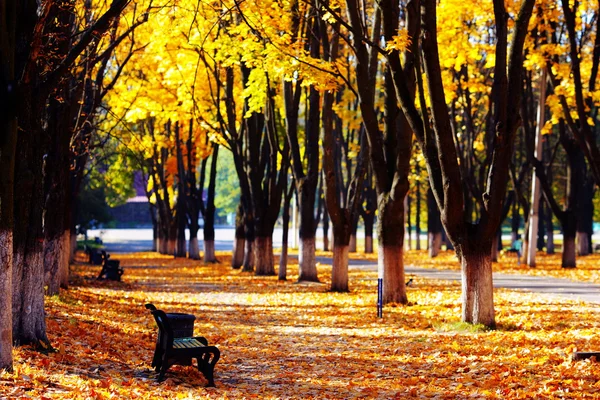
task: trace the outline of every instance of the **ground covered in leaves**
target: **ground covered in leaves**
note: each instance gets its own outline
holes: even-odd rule
[[[73,265],[71,287],[46,301],[48,334],[57,351],[44,355],[26,347],[15,348],[15,371],[0,373],[0,398],[152,399],[159,398],[336,398],[450,398],[600,398],[600,367],[594,361],[571,362],[573,350],[600,350],[600,307],[521,292],[496,290],[497,330],[488,331],[460,323],[460,285],[415,277],[408,291],[411,306],[387,306],[382,319],[376,318],[376,272],[350,269],[351,293],[328,293],[330,265],[319,265],[321,284],[294,284],[298,266],[290,265],[288,282],[278,282],[276,277],[258,277],[230,269],[229,254],[220,254],[221,264],[214,265],[144,253],[114,256],[126,267],[123,282],[95,281],[99,268],[81,264]],[[196,314],[195,334],[205,336],[222,351],[215,373],[217,388],[206,388],[203,376],[192,367],[172,367],[164,383],[156,383],[150,364],[156,336],[155,323],[143,305],[150,301],[162,309]],[[409,252],[406,263],[421,266],[456,268],[456,262],[448,252],[430,262],[424,252]],[[548,256],[548,266],[539,266],[536,273],[558,276],[560,256]],[[495,267],[504,272],[530,273],[508,257]],[[577,268],[584,280],[597,281],[598,267]]]

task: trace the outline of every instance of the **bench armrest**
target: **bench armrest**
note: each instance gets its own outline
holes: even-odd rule
[[[206,338],[205,337],[197,336],[199,337],[194,337],[192,338],[197,340],[206,346],[208,346],[208,342]]]

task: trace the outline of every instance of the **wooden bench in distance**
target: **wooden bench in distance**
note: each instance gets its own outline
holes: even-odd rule
[[[205,377],[208,381],[207,387],[214,387],[214,367],[220,357],[220,352],[217,347],[208,345],[208,341],[203,337],[191,337],[175,338],[168,318],[165,312],[157,309],[153,304],[146,304],[146,308],[150,310],[159,328],[158,337],[152,365],[159,374],[158,381],[162,381],[167,370],[173,365],[189,365],[189,360],[194,357],[197,361],[197,365],[198,369]]]

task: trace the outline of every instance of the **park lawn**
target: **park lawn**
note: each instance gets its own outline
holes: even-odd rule
[[[460,324],[460,284],[416,278],[408,290],[411,306],[386,306],[383,319],[376,319],[376,272],[350,270],[351,293],[328,293],[330,266],[319,265],[321,284],[296,284],[292,279],[297,276],[297,265],[290,265],[287,283],[278,282],[276,277],[258,277],[230,269],[228,253],[219,254],[222,264],[210,265],[148,253],[119,255],[126,272],[122,282],[95,281],[99,268],[81,264],[72,265],[73,277],[70,288],[47,300],[47,322],[49,338],[57,351],[46,355],[24,347],[14,349],[15,371],[0,373],[0,398],[154,399],[159,398],[339,398],[501,398],[600,398],[600,367],[592,361],[571,362],[573,350],[600,350],[600,311],[597,306],[506,290],[495,291],[498,330],[489,331]],[[143,306],[148,301],[165,310],[196,314],[195,333],[205,336],[222,351],[215,372],[216,388],[204,388],[205,379],[192,367],[172,367],[164,383],[156,383],[150,366],[156,330],[152,317]],[[425,253],[409,253],[407,264],[428,262]]]

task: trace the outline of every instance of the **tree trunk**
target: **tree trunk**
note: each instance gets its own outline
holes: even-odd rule
[[[407,250],[412,250],[412,239],[411,237],[412,233],[412,229],[410,221],[411,221],[411,206],[412,200],[410,194],[407,194],[406,198],[405,199],[405,204],[406,209],[405,213],[406,217],[406,224],[405,245]]]
[[[189,235],[190,235],[189,239],[188,256],[190,259],[197,260],[201,260],[200,253],[200,249],[198,237],[199,225],[197,221],[197,216],[195,222],[193,219],[189,226]]]
[[[576,222],[574,213],[570,210],[566,210],[561,222],[563,233],[562,263],[562,268],[576,268]]]
[[[168,237],[168,231],[163,228],[160,228],[159,231],[158,245],[158,249],[159,253],[164,255],[169,254]]]
[[[153,229],[153,234],[152,251],[156,251],[155,252],[159,250],[159,230],[157,222],[153,219],[153,226],[152,231]]]
[[[439,253],[441,249],[442,237],[442,233],[440,232],[431,232],[429,233],[428,234],[428,242],[429,256],[432,258],[436,257]]]
[[[330,246],[329,243],[329,217],[327,211],[328,210],[325,210],[323,216],[322,228],[323,234],[323,251],[329,251]]]
[[[192,235],[190,231],[190,237],[188,250],[189,256],[189,258],[195,260],[199,260],[201,259],[200,255],[200,251],[199,242],[197,235],[197,233],[193,237]]]
[[[579,231],[576,234],[576,241],[577,255],[580,256],[590,255],[589,241],[589,237],[587,232]]]
[[[64,289],[68,288],[68,283],[70,270],[69,269],[70,265],[71,243],[71,234],[70,230],[66,230],[63,234],[63,245],[62,260],[60,263],[59,273],[59,277],[60,287]]]
[[[403,200],[393,200],[388,197],[383,201],[380,196],[378,213],[379,217],[378,229],[378,274],[379,278],[383,279],[383,304],[393,303],[408,304],[405,282],[405,277],[403,261],[403,254],[404,250],[403,245],[405,222],[404,224]]]
[[[283,281],[287,279],[288,248],[289,231],[290,213],[290,204],[294,191],[293,183],[286,192],[286,194],[284,197],[284,202],[282,220],[282,247],[280,259],[278,275],[278,279]]]
[[[354,253],[358,252],[357,251],[357,238],[356,233],[354,233],[350,235],[350,238],[348,247],[348,251]]]
[[[462,252],[461,263],[462,287],[462,321],[474,324],[482,324],[491,328],[495,328],[495,317],[493,295],[492,263],[489,251],[482,250],[490,246],[480,246],[474,245],[472,249],[464,247]]]
[[[257,236],[255,240],[255,274],[258,276],[268,276],[275,275],[273,254],[272,237],[268,236]]]
[[[300,198],[300,223],[299,234],[300,238],[299,249],[299,274],[298,281],[310,281],[319,282],[316,265],[315,227],[314,209],[316,190],[316,185],[310,184],[307,177],[298,189],[298,198]]]
[[[348,273],[349,251],[349,245],[337,244],[334,243],[333,254],[332,276],[331,291],[336,292],[348,292],[349,289],[348,284]]]
[[[204,262],[209,263],[217,263],[218,261],[216,257],[215,248],[215,237],[214,220],[210,222],[208,227],[205,219],[204,232]]]
[[[371,235],[365,237],[365,254],[372,254],[373,252],[374,247],[373,246],[373,236]]]
[[[242,272],[250,272],[254,271],[254,262],[255,258],[254,253],[254,240],[247,237],[246,236],[245,245],[244,258]]]
[[[70,263],[74,262],[75,256],[77,249],[77,234],[74,227],[71,227],[70,232],[70,244],[69,263]]]
[[[431,189],[427,190],[427,198],[428,220],[427,224],[428,234],[428,241],[429,255],[431,258],[436,257],[441,249],[442,239],[442,227],[439,209],[437,205]]]
[[[300,271],[298,281],[309,281],[318,282],[315,251],[316,251],[315,238],[314,237],[300,238],[299,249],[299,259]]]
[[[576,255],[575,236],[565,234],[563,239],[562,260],[562,268],[576,268]]]
[[[416,201],[415,220],[416,242],[415,250],[421,250],[421,243],[420,239],[421,235],[421,225],[420,221],[421,205],[421,198],[420,181],[418,177],[416,184]],[[419,164],[417,162],[416,170],[418,176],[420,172]]]
[[[41,126],[46,97],[42,94],[34,95],[33,88],[29,86],[23,89],[19,112],[19,134],[17,140],[17,155],[15,163],[15,177],[14,208],[15,220],[20,222],[14,226],[14,258],[13,281],[13,340],[18,344],[31,344],[45,348],[50,346],[46,333],[44,306],[44,277],[42,211],[44,206],[43,191],[43,155],[47,153]]]
[[[217,257],[216,259],[215,244],[215,240],[213,239],[205,239],[204,242],[204,257],[203,261],[206,263],[214,263],[218,262]]]
[[[187,255],[185,230],[186,226],[186,222],[187,218],[186,218],[184,213],[183,208],[179,208],[179,212],[182,212],[181,216],[176,218],[177,220],[177,231],[176,244],[175,257],[186,257]]]
[[[374,217],[369,216],[365,218],[363,214],[363,219],[365,234],[365,254],[369,254],[373,253],[373,235],[374,221]]]
[[[577,255],[582,256],[588,255],[592,252],[591,245],[591,236],[593,233],[593,219],[594,207],[593,203],[594,193],[594,182],[591,178],[586,177],[580,191],[581,195],[579,201],[579,205],[577,215]]]
[[[66,244],[63,239],[63,235],[57,237],[46,239],[44,242],[44,282],[46,289],[46,295],[53,296],[58,294],[61,282],[61,263],[64,259],[63,254],[66,252],[64,247]]]
[[[498,262],[499,248],[499,244],[501,244],[501,242],[500,231],[499,234],[495,236],[492,242],[491,255],[491,261],[494,262]]]
[[[546,252],[549,256],[550,255],[555,253],[554,237],[554,230],[553,219],[552,221],[553,216],[551,212],[550,212],[545,216],[546,218],[546,225],[547,239]]]
[[[245,236],[245,228],[243,214],[243,210],[241,202],[237,209],[235,224],[235,238],[233,247],[232,260],[232,269],[238,269],[242,267],[244,262]]]
[[[0,370],[7,370],[12,371],[13,366],[12,351],[13,344],[12,297],[13,255],[13,233],[14,221],[13,208],[15,153],[15,149],[17,134],[16,103],[14,86],[15,31],[17,22],[16,13],[17,1],[10,1],[0,3],[0,14],[3,14],[0,24],[0,36],[7,39],[0,40],[0,172],[0,225]]]

